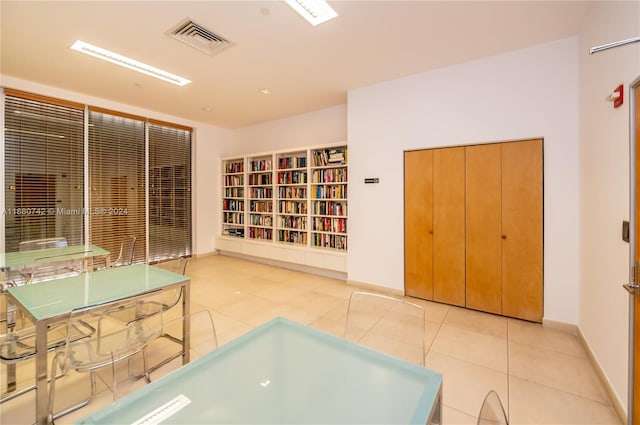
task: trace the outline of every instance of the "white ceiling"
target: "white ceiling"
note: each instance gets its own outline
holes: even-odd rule
[[[91,95],[225,128],[235,128],[346,103],[348,90],[549,41],[576,35],[589,8],[589,1],[329,1],[340,16],[314,28],[281,1],[1,1],[1,5],[1,74]],[[192,84],[180,87],[93,58],[68,49],[77,38],[190,79]],[[165,34],[186,17],[232,41],[235,45],[214,56],[209,56],[170,37]],[[267,87],[272,93],[265,96],[258,91]]]

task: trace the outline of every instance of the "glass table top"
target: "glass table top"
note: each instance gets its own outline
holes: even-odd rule
[[[438,401],[443,376],[435,372],[283,318],[276,318],[183,367],[122,398],[111,405],[81,420],[79,424],[142,423],[180,424],[249,423],[299,424],[306,423],[329,424],[367,423],[390,424],[427,423],[434,406]]]
[[[37,320],[61,316],[69,313],[75,308],[90,306],[101,303],[128,297],[183,282],[189,277],[144,264],[135,264],[128,266],[118,267],[47,281],[41,283],[8,288],[8,293]]]
[[[0,253],[0,269],[5,269],[58,261],[62,261],[108,255],[110,252],[95,245],[85,244],[87,245],[76,245],[65,247],[50,248],[26,251],[20,251],[4,253]]]

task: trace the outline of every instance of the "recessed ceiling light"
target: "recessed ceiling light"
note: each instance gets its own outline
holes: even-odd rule
[[[334,18],[338,16],[334,9],[333,10],[325,0],[285,0],[285,2],[310,23],[314,26]]]
[[[118,65],[180,86],[183,86],[190,83],[191,81],[182,77],[172,74],[168,72],[143,63],[82,41],[78,39],[70,48],[80,52]]]
[[[263,88],[258,91],[264,95],[268,95],[272,93],[271,92],[270,90],[266,88]]]

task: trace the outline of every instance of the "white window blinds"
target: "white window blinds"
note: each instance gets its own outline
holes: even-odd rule
[[[5,252],[17,251],[19,242],[26,240],[57,237],[65,237],[70,245],[83,243],[83,234],[84,116],[83,105],[6,89],[5,94],[5,173],[4,177],[5,193]]]
[[[191,256],[191,129],[150,120],[149,128],[149,260],[153,262],[181,256]]]
[[[89,185],[90,239],[92,243],[112,252],[112,260],[117,257],[122,240],[132,235],[136,237],[134,262],[144,262],[146,257],[145,208],[145,126],[144,119],[91,107],[89,114]]]
[[[69,245],[90,242],[111,251],[113,261],[117,257],[122,240],[130,236],[136,236],[135,262],[155,261],[191,255],[192,234],[191,161],[191,128],[99,108],[4,88],[4,134],[5,252],[17,251],[19,242],[24,240],[57,237],[65,237]],[[85,151],[88,152],[88,164],[85,164]],[[85,125],[88,129],[88,136],[85,140]],[[86,232],[89,236],[88,241],[83,240]],[[146,183],[147,172],[151,183]]]

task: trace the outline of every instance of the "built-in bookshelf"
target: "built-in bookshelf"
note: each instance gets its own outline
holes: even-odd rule
[[[277,241],[281,242],[306,246],[308,242],[308,184],[307,151],[277,154],[276,191],[277,212],[276,219]]]
[[[245,232],[245,186],[245,162],[244,158],[232,158],[224,161],[223,165],[222,184],[222,235],[238,238],[244,238]]]
[[[272,168],[273,160],[272,155],[253,157],[248,157],[248,201],[249,205],[248,214],[248,239],[273,240],[273,166]]]
[[[330,148],[316,149],[311,151],[311,213],[310,217],[311,223],[311,246],[342,250],[347,250],[347,186],[348,182],[347,155],[347,147],[334,147]]]
[[[215,244],[218,249],[339,271],[346,271],[347,230],[348,214],[347,209],[348,161],[346,145],[307,148],[250,155],[222,160],[222,231]]]

